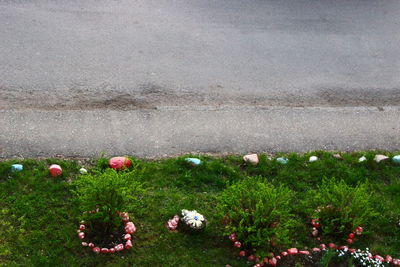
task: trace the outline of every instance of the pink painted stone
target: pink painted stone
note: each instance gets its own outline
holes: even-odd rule
[[[346,246],[341,246],[337,248],[340,250],[346,250],[347,249],[348,251],[348,247]]]
[[[110,248],[109,251],[111,253],[115,253],[115,248]]]
[[[129,234],[125,234],[124,237],[125,240],[131,240],[131,235]]]
[[[306,250],[302,250],[298,252],[299,254],[308,255],[310,254],[310,252]]]
[[[363,228],[359,226],[355,229],[355,233],[358,235],[361,235],[363,231]]]
[[[124,249],[124,245],[123,244],[119,244],[114,247],[116,251],[122,251]]]
[[[82,232],[83,231],[85,230],[85,225],[81,224],[79,228]]]
[[[379,261],[382,262],[386,261],[385,260],[382,256],[378,255],[375,255],[374,258]]]
[[[336,248],[336,245],[334,243],[330,243],[329,242],[328,247],[332,249]]]
[[[389,255],[388,254],[385,258],[386,263],[391,263],[393,260],[391,256]]]
[[[313,248],[312,251],[315,252],[319,252],[322,250],[319,248]]]
[[[268,263],[270,264],[268,265],[275,266],[277,265],[277,259],[274,257],[270,259]]]
[[[284,251],[282,252],[281,253],[282,256],[287,256],[288,254],[288,252]]]
[[[134,224],[132,222],[128,222],[125,227],[125,232],[128,234],[132,234],[136,232],[136,228]]]
[[[236,238],[237,238],[235,233],[233,233],[229,235],[229,239],[233,242],[237,241]]]
[[[348,240],[347,238],[347,243],[349,244],[353,244],[354,240],[349,238]]]
[[[392,263],[395,265],[400,265],[400,260],[398,259],[393,259]]]
[[[101,253],[105,254],[109,253],[109,249],[107,248],[101,248]]]
[[[287,250],[287,251],[289,255],[293,255],[298,253],[298,249],[296,248],[291,248]]]
[[[354,233],[351,233],[348,235],[349,239],[354,239],[355,235]]]
[[[243,250],[239,252],[239,256],[242,257],[244,257],[246,254],[247,253]]]
[[[322,250],[326,250],[326,245],[324,244],[320,244],[320,247]]]
[[[255,256],[253,255],[249,255],[247,259],[249,261],[254,261],[255,260]]]
[[[280,257],[279,255],[275,257],[278,261],[279,260],[281,259],[281,255]]]
[[[128,249],[132,248],[133,246],[131,240],[127,240],[125,244],[125,248]]]
[[[319,232],[318,233],[318,229],[317,231],[316,229],[312,231],[312,236],[317,237]]]
[[[87,244],[89,243],[85,242],[80,243],[83,245],[81,246],[85,246],[85,247],[89,245]]]
[[[84,239],[85,237],[85,233],[84,232],[80,232],[79,231],[78,236],[80,239]]]
[[[95,247],[93,243],[89,243],[88,245],[90,248],[94,248]]]
[[[355,253],[356,251],[356,249],[350,248],[347,250],[351,253]]]
[[[116,170],[119,170],[125,168],[129,168],[131,165],[131,160],[125,157],[114,157],[109,160],[109,164],[110,168],[112,168]]]
[[[97,254],[99,254],[101,250],[99,247],[95,247],[91,250]]]
[[[241,243],[239,241],[235,241],[237,242],[234,242],[234,246],[238,248],[242,247],[241,246]]]
[[[52,164],[49,168],[50,175],[54,177],[60,176],[62,173],[62,169],[59,165],[55,164]]]

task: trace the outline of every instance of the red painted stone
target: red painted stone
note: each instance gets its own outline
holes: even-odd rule
[[[247,259],[249,261],[254,261],[255,260],[255,256],[253,255],[249,255]]]
[[[320,226],[319,219],[312,219],[311,223],[314,227],[319,228]]]
[[[89,243],[88,245],[90,248],[94,248],[94,244],[93,243]]]
[[[378,255],[375,255],[374,258],[379,261],[382,262],[386,261],[385,260],[382,256]]]
[[[111,253],[115,253],[115,248],[110,248],[109,251]]]
[[[107,248],[101,248],[101,253],[105,254],[109,253],[109,249]]]
[[[336,245],[334,243],[330,243],[329,242],[328,247],[332,249],[336,248]]]
[[[349,239],[354,239],[355,235],[354,233],[351,233],[348,235]]]
[[[239,256],[242,257],[244,257],[246,254],[247,253],[243,250],[239,252]]]
[[[310,252],[305,250],[301,250],[303,251],[299,251],[299,254],[308,255],[310,254]]]
[[[289,255],[293,255],[298,253],[298,249],[296,248],[291,248],[287,250],[287,251]]]
[[[129,168],[131,165],[131,160],[125,157],[114,157],[109,160],[109,164],[110,168],[112,168],[116,170],[119,170],[125,168]]]
[[[237,241],[236,238],[237,238],[235,233],[233,233],[229,235],[229,239],[233,242]]]
[[[85,230],[85,225],[81,224],[79,228],[82,232],[83,231]]]
[[[350,248],[347,250],[351,253],[355,253],[356,251],[356,249]]]
[[[55,164],[52,164],[49,168],[50,175],[54,177],[60,176],[62,173],[62,169],[59,165]]]
[[[96,253],[97,254],[99,254],[101,250],[99,247],[96,247],[92,248],[92,251]]]
[[[349,238],[348,240],[347,238],[347,243],[350,244],[351,244],[355,241],[354,240]]]

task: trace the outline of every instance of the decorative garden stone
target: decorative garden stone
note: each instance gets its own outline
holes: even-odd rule
[[[378,163],[384,160],[390,159],[388,158],[390,157],[383,155],[375,155],[374,160]]]
[[[244,161],[253,165],[257,165],[259,163],[259,159],[257,154],[247,154],[249,155],[245,155],[243,158]]]
[[[333,154],[333,157],[337,159],[342,159],[341,155],[339,154]]]
[[[397,164],[400,164],[400,155],[395,155],[392,159],[393,162]]]
[[[361,162],[363,162],[367,160],[368,159],[364,156],[360,157],[358,161]]]
[[[83,168],[80,168],[79,172],[81,173],[79,174],[85,175],[83,174],[87,174],[87,170],[86,169],[82,167]]]
[[[276,159],[277,162],[281,164],[285,164],[284,165],[288,163],[289,160],[288,159],[283,157],[280,157]]]
[[[112,168],[116,170],[120,170],[125,168],[129,168],[131,165],[131,161],[129,158],[125,157],[114,157],[109,160],[109,164],[110,168]]]
[[[197,166],[201,164],[202,162],[200,159],[196,158],[187,158],[184,160],[194,166]]]
[[[309,158],[309,162],[314,162],[318,160],[318,157],[316,156],[312,156]]]
[[[60,176],[62,173],[62,169],[59,165],[55,164],[52,164],[49,168],[50,175],[54,177]]]
[[[18,172],[23,170],[23,165],[21,164],[13,164],[11,167],[11,171],[14,172]]]

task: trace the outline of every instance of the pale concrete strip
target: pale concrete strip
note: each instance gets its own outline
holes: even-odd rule
[[[154,157],[191,152],[230,153],[294,151],[301,152],[320,149],[329,150],[354,150],[375,149],[400,150],[400,107],[387,107],[381,112],[376,108],[295,108],[276,107],[263,109],[195,110],[141,110],[123,111],[103,110],[81,111],[34,111],[28,110],[22,111],[0,110],[0,157],[22,156],[27,157],[64,155],[82,157],[95,156],[102,152],[112,155],[133,155],[143,157]]]

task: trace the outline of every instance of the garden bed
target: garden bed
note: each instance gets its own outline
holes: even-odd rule
[[[245,164],[241,156],[215,157],[189,155],[202,159],[202,165],[193,166],[185,161],[186,156],[159,160],[134,159],[132,169],[145,190],[141,197],[141,206],[129,214],[137,228],[133,248],[129,251],[124,251],[111,255],[96,255],[92,251],[83,248],[76,234],[81,212],[77,207],[71,190],[72,182],[80,175],[78,170],[82,167],[77,160],[57,159],[36,160],[32,159],[0,161],[0,265],[45,266],[53,265],[66,266],[130,266],[253,266],[246,259],[238,257],[238,251],[224,234],[224,226],[215,211],[220,195],[227,186],[241,181],[247,177],[261,176],[274,186],[284,185],[296,194],[292,204],[298,221],[291,237],[293,241],[290,247],[296,247],[300,249],[310,248],[320,245],[311,235],[310,221],[303,211],[300,202],[308,197],[307,192],[316,189],[324,179],[341,179],[351,186],[368,181],[371,195],[370,205],[379,213],[364,226],[364,234],[351,246],[362,249],[369,248],[372,253],[382,255],[390,255],[394,258],[400,258],[400,230],[399,226],[400,212],[400,166],[387,159],[377,164],[374,159],[376,151],[342,154],[342,159],[338,159],[326,152],[314,152],[301,155],[295,154],[277,155],[270,159],[265,155],[260,155],[260,161],[258,165]],[[183,209],[197,210],[207,218],[208,225],[204,232],[194,235],[167,231],[164,224]],[[278,266],[317,266],[324,262],[324,255],[316,253],[311,259],[303,255],[289,256],[278,263]],[[108,158],[99,158],[87,163],[83,167],[101,172],[108,168]],[[60,164],[64,173],[58,177],[50,177],[48,167],[52,164]],[[13,173],[10,166],[15,163],[23,164],[23,171]],[[275,159],[282,156],[288,158],[288,164],[281,164]],[[331,259],[331,266],[347,266]],[[318,156],[318,160],[310,163],[308,158],[312,155]],[[378,153],[392,156],[399,153],[380,152]],[[365,156],[367,160],[359,163],[360,156]]]

